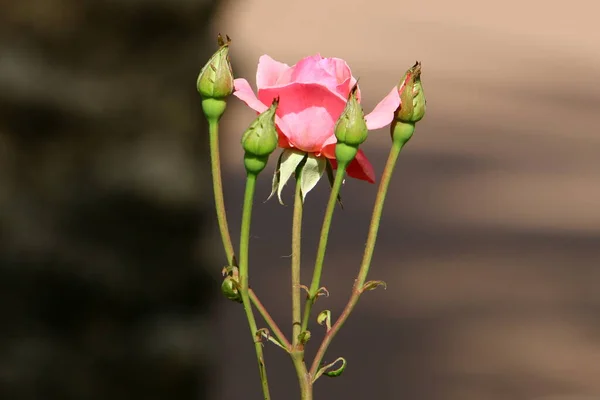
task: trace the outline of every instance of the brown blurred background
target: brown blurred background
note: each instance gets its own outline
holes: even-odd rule
[[[600,6],[592,1],[551,2],[519,1],[492,2],[427,0],[416,3],[384,0],[226,1],[124,1],[31,0],[0,3],[0,231],[3,239],[0,245],[0,399],[259,399],[260,387],[247,326],[240,306],[221,300],[216,293],[223,256],[218,247],[207,166],[205,125],[194,86],[196,74],[213,49],[217,31],[231,35],[234,72],[254,83],[256,62],[263,53],[290,64],[314,52],[346,59],[359,79],[368,112],[415,60],[423,61],[428,113],[401,157],[387,201],[370,277],[387,281],[389,289],[367,293],[325,357],[345,356],[349,365],[342,378],[318,380],[315,398],[352,399],[503,400],[507,399],[586,400],[600,398],[600,166],[598,128],[600,121],[600,32],[596,20]],[[291,206],[257,202],[253,228],[251,283],[281,324],[289,320],[289,246]],[[315,307],[331,309],[335,319],[344,305],[360,259],[376,187],[348,180],[343,191],[345,210],[336,212],[323,282],[332,294]],[[254,115],[234,98],[223,125],[226,194],[232,231],[238,232],[243,183],[239,137]],[[276,347],[268,346],[265,353],[274,399],[296,399],[297,388],[291,363]],[[328,186],[322,182],[308,198],[305,210],[303,267],[311,268]],[[388,132],[373,132],[365,149],[380,175],[388,149]],[[267,198],[271,178],[264,174],[257,195]],[[314,325],[310,357],[321,336]]]

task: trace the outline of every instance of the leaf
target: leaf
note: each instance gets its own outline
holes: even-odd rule
[[[335,177],[331,163],[328,159],[326,165],[326,170],[330,188],[333,188],[333,185]],[[342,194],[338,193],[337,198],[337,200],[339,204],[342,209],[342,211],[344,207],[342,202],[341,195]]]
[[[311,335],[310,331],[304,331],[298,335],[298,341],[302,344],[304,345],[305,344],[310,340],[311,336]]]
[[[329,332],[331,328],[331,314],[330,310],[322,310],[317,317],[317,322],[321,325],[325,324],[327,332]]]
[[[284,205],[284,204],[281,198],[281,193],[283,188],[286,184],[290,178],[295,172],[298,166],[307,156],[307,154],[293,149],[285,149],[282,154],[281,158],[281,162],[279,168],[279,180],[277,188],[277,192],[280,204]]]
[[[334,362],[330,364],[323,368],[330,368],[340,361],[342,362],[342,365],[338,368],[334,370],[327,370],[323,372],[326,376],[332,377],[336,377],[341,375],[345,369],[347,364],[346,360],[342,357],[337,358]]]
[[[362,291],[367,291],[374,290],[380,286],[381,286],[385,289],[387,289],[387,284],[383,281],[369,281],[365,283],[362,288]]]
[[[317,157],[312,154],[309,154],[303,167],[300,177],[300,181],[302,197],[303,203],[306,197],[306,196],[316,185],[320,179],[324,172],[326,168],[326,159],[323,157]]]
[[[330,377],[336,377],[341,375],[345,369],[347,364],[346,360],[342,357],[338,357],[335,361],[324,366],[319,369],[315,375],[312,382],[314,383],[320,376],[324,374]],[[340,361],[342,363],[340,367],[334,370],[329,370]]]

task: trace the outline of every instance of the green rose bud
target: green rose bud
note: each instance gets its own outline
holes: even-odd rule
[[[408,70],[400,84],[400,91],[401,104],[396,115],[396,120],[407,123],[415,123],[421,120],[425,114],[426,106],[426,101],[421,81],[421,63],[417,62],[413,67]]]
[[[401,102],[400,106],[396,112],[395,118],[391,125],[391,133],[393,141],[403,145],[410,140],[414,132],[416,122],[420,121],[424,116],[426,108],[426,101],[421,81],[421,63],[416,61],[416,64],[407,71],[399,85]]]
[[[358,146],[364,142],[367,138],[368,132],[363,110],[358,101],[357,96],[358,85],[355,85],[350,92],[347,104],[344,110],[336,123],[334,130],[337,139],[336,150],[336,158],[339,163],[348,163],[352,161],[356,155],[358,150]]]
[[[275,123],[275,115],[279,100],[277,97],[268,109],[259,115],[252,123],[243,135],[241,140],[242,146],[245,152],[244,159],[245,167],[248,173],[258,174],[265,168],[270,154],[274,152],[278,145],[278,135]]]
[[[231,66],[229,58],[229,46],[231,41],[227,35],[225,40],[219,33],[218,38],[218,43],[220,47],[209,60],[207,64],[202,69],[197,80],[197,89],[203,99],[202,103],[203,111],[208,119],[214,119],[218,120],[224,113],[226,106],[226,98],[234,91],[234,80]]]

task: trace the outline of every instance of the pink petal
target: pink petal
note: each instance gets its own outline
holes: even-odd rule
[[[291,68],[291,72],[290,81],[298,83],[317,83],[334,90],[338,83],[336,75],[331,72],[328,68],[323,67],[328,65],[322,63],[328,59],[323,59],[318,53],[317,55],[304,58]]]
[[[397,89],[395,86],[386,97],[378,103],[372,112],[365,116],[366,123],[369,130],[379,129],[391,123],[394,118],[394,115],[400,104],[400,97]]]
[[[335,146],[337,142],[337,139],[334,134],[326,140],[325,141],[321,150],[321,154],[317,154],[317,156],[321,155],[325,155],[328,158],[335,158]]]
[[[268,106],[266,105],[257,98],[249,84],[246,80],[242,78],[234,79],[234,86],[235,90],[233,94],[235,96],[246,103],[250,108],[260,113],[261,113],[268,109]],[[272,100],[268,103],[271,104]]]
[[[275,97],[279,97],[280,101],[277,111],[278,118],[276,121],[283,135],[287,137],[290,145],[302,151],[320,153],[323,146],[333,135],[333,130],[335,123],[341,114],[345,106],[345,101],[325,87],[318,84],[308,84],[294,83],[279,88],[261,89],[258,94],[259,99],[266,104],[270,104]]]
[[[291,68],[287,64],[279,62],[267,55],[264,55],[260,57],[257,69],[256,81],[258,89],[274,86],[281,84],[279,81],[283,74]]]
[[[331,58],[325,59],[320,63],[325,64],[324,67],[325,69],[329,69],[332,75],[336,76],[338,83],[341,83],[353,78],[350,68],[347,63],[343,60],[338,58]],[[324,63],[325,60],[328,63]]]

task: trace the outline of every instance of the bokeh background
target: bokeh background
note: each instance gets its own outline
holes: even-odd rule
[[[510,0],[499,2],[425,0],[420,2],[336,0],[125,1],[32,0],[0,3],[0,217],[2,240],[0,244],[0,399],[259,399],[260,391],[253,351],[241,308],[220,298],[217,291],[222,260],[213,216],[204,123],[194,85],[196,73],[213,50],[217,31],[231,35],[234,72],[253,83],[258,56],[266,53],[290,65],[314,52],[346,59],[359,80],[368,112],[416,60],[421,60],[429,111],[401,157],[386,204],[371,277],[387,281],[389,289],[367,293],[331,347],[326,359],[345,356],[349,364],[342,378],[318,380],[316,398],[464,400],[549,399],[579,400],[600,399],[600,137],[600,31],[596,21],[600,6],[592,0],[573,0],[568,3]],[[251,284],[281,324],[290,319],[289,254],[291,207],[257,201],[253,228]],[[336,212],[323,282],[332,296],[318,301],[316,309],[329,308],[335,317],[343,308],[359,263],[376,187],[349,179],[343,191],[345,210]],[[226,196],[233,233],[239,229],[243,183],[239,137],[254,114],[233,98],[222,129]],[[323,183],[309,196],[305,209],[303,267],[311,267],[328,187]],[[265,350],[273,398],[297,398],[292,363],[272,345]],[[387,130],[373,132],[364,149],[380,174],[389,146]],[[266,174],[259,183],[258,197],[269,194],[270,178]],[[321,336],[315,325],[310,356]]]

